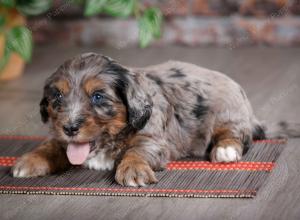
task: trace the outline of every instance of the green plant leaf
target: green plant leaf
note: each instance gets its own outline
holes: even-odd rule
[[[92,16],[97,14],[103,12],[104,5],[107,3],[107,0],[86,0],[86,3],[84,11],[84,15],[87,16]]]
[[[50,8],[52,5],[52,0],[16,0],[16,6],[19,12],[20,11],[22,14],[27,15],[38,15],[43,13],[50,9]]]
[[[146,17],[145,18],[144,16],[140,18],[138,22],[139,22],[139,37],[140,47],[144,48],[148,46],[153,39],[153,35],[151,25],[149,21]]]
[[[15,52],[17,53],[27,62],[31,60],[33,43],[32,45],[32,35],[30,30],[25,27],[21,26],[17,26],[17,27],[12,28],[8,33],[6,37],[7,41],[7,46],[10,50]]]
[[[4,52],[3,50],[3,55],[0,60],[0,71],[4,68],[8,61],[10,56],[10,50],[5,43]]]
[[[157,8],[150,8],[148,11],[148,16],[151,21],[152,26],[153,30],[153,34],[155,38],[160,38],[161,34],[161,28],[163,19],[161,11]]]
[[[0,0],[0,6],[2,6],[6,7],[11,8],[15,6],[15,0]]]
[[[157,38],[161,36],[162,15],[159,9],[154,8],[150,8],[146,10],[145,11],[143,15],[139,20],[139,37],[140,45],[143,49],[144,48],[149,45],[154,38]]]
[[[125,18],[129,16],[133,13],[135,4],[135,0],[110,0],[105,4],[104,8],[104,12],[109,15],[119,17],[123,17]]]
[[[148,19],[151,24],[152,28],[152,32],[154,36],[154,37],[159,38],[161,35],[162,16],[162,14],[160,10],[156,8],[150,8],[145,11],[145,15]]]

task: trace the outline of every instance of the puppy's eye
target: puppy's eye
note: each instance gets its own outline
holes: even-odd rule
[[[100,105],[103,101],[103,95],[99,92],[94,92],[92,96],[91,95],[91,100],[92,104],[96,105]]]
[[[57,101],[61,102],[63,98],[63,95],[58,91],[56,91],[54,95],[54,97]]]

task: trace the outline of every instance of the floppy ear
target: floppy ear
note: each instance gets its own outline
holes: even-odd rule
[[[42,122],[46,123],[47,121],[48,123],[49,115],[48,109],[49,103],[49,99],[48,99],[51,94],[51,85],[54,80],[62,73],[58,71],[54,72],[49,78],[46,79],[44,86],[43,93],[43,97],[40,102],[40,113]],[[61,68],[63,67],[58,67]]]
[[[139,130],[143,128],[146,124],[150,117],[151,116],[153,103],[150,97],[143,88],[142,84],[143,76],[136,73],[132,73],[128,70],[117,64],[113,63],[110,67],[117,73],[117,83],[116,81],[117,92],[127,108],[127,120],[129,125],[135,130]]]
[[[42,121],[45,123],[47,122],[49,117],[48,110],[47,110],[49,102],[48,101],[46,97],[45,98],[44,96],[40,102],[40,112]]]
[[[144,90],[139,83],[133,80],[133,79],[129,79],[125,93],[127,101],[128,121],[131,126],[135,129],[138,130],[142,129],[146,124],[150,117],[152,112],[152,104],[153,106],[151,99],[147,95]],[[129,78],[133,77],[129,76]]]
[[[43,97],[40,102],[40,111],[42,122],[46,123],[48,121],[49,115],[47,108],[48,108],[49,102],[47,96],[48,91],[49,87],[49,80],[48,78],[44,87]]]

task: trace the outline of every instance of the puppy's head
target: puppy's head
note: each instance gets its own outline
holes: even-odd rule
[[[67,143],[67,152],[70,162],[74,164],[82,164],[87,157],[90,151],[91,143],[95,143],[102,138],[108,136],[113,137],[117,135],[124,129],[134,132],[144,127],[151,114],[152,103],[140,84],[141,76],[120,65],[108,57],[92,53],[87,53],[67,61],[50,77],[46,81],[44,89],[44,95],[40,103],[40,111],[43,122],[48,122],[52,132],[55,138]]]

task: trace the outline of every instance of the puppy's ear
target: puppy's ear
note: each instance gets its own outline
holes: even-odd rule
[[[48,108],[49,103],[47,97],[43,97],[41,101],[40,102],[40,112],[42,121],[45,123],[48,121],[49,116],[47,108]]]
[[[42,123],[43,121],[44,123],[48,122],[49,116],[48,109],[47,111],[49,103],[47,96],[48,97],[49,84],[50,78],[48,78],[44,87],[43,97],[40,102],[40,111]]]
[[[135,130],[139,130],[143,128],[146,124],[150,117],[151,116],[153,103],[150,97],[146,92],[142,85],[143,83],[143,76],[138,73],[133,73],[121,66],[114,64],[115,65],[113,69],[117,72],[118,78],[116,83],[117,88],[117,92],[127,108],[127,112],[128,122],[131,127]]]
[[[138,130],[142,129],[146,124],[150,117],[152,112],[152,104],[151,100],[147,95],[144,90],[138,82],[132,79],[130,79],[126,90],[127,107],[128,115],[128,121],[131,126],[135,129]],[[132,77],[131,75],[129,78]]]

